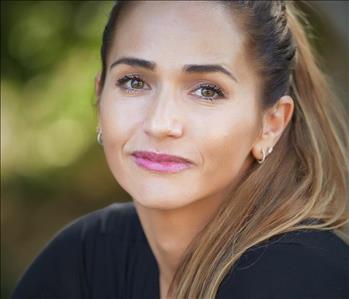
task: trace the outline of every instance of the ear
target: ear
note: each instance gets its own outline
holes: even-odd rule
[[[262,150],[268,155],[268,149],[273,148],[276,144],[280,138],[283,132],[290,120],[293,114],[294,108],[294,103],[293,99],[289,95],[285,95],[278,100],[275,105],[268,109],[263,113],[262,130],[255,143],[252,149],[252,153],[255,159],[262,159]]]
[[[96,74],[95,81],[95,88],[96,98],[97,102],[98,102],[101,95],[101,94],[103,87],[101,85],[101,74],[100,72]]]

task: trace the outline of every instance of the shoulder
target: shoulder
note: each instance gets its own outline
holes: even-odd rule
[[[298,298],[349,298],[349,249],[349,245],[334,231],[307,230],[282,234],[247,250],[222,282],[221,299],[234,294],[239,298],[255,298],[258,294],[258,298]]]
[[[130,240],[144,240],[145,236],[143,231],[135,208],[133,202],[120,202],[118,203],[114,203],[103,208],[93,211],[78,218],[70,222],[55,234],[48,243],[46,247],[59,246],[69,243],[70,245],[75,244],[87,244],[91,241],[92,243],[97,238],[112,237],[119,240],[124,240],[124,238],[128,238]]]
[[[100,236],[106,236],[111,235],[115,237],[143,238],[143,232],[140,228],[140,222],[135,208],[133,202],[121,202],[119,203],[114,203],[106,207],[89,213],[78,218],[67,225],[59,231],[53,239],[79,239],[81,240],[99,235]]]
[[[135,240],[139,240],[145,238],[139,222],[137,214],[132,202],[126,202],[124,203],[116,203],[82,216],[67,225],[58,232],[46,245],[29,266],[20,279],[13,293],[13,299],[22,298],[74,298],[78,299],[86,298],[89,291],[89,283],[92,279],[92,275],[97,271],[99,275],[107,269],[103,266],[111,263],[110,257],[107,253],[107,247],[116,252],[124,247],[129,246]]]
[[[142,228],[135,208],[133,202],[121,202],[114,203],[103,208],[93,211],[78,218],[69,223],[56,233],[47,244],[37,258],[47,255],[51,256],[56,255],[61,259],[72,259],[77,260],[77,255],[85,255],[89,258],[93,257],[97,248],[102,251],[104,247],[111,243],[116,246],[126,246],[134,242],[142,242],[146,240],[144,233]]]

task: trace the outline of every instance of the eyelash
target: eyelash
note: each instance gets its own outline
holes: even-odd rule
[[[219,98],[224,98],[225,96],[225,95],[222,89],[217,86],[213,84],[200,84],[200,85],[196,87],[194,91],[196,91],[201,88],[204,89],[204,88],[210,90],[214,91],[216,94],[217,95],[212,97],[208,97],[200,96],[203,98],[207,100],[213,101]]]
[[[211,97],[207,97],[201,96],[200,97],[211,101],[215,100],[219,98],[224,98],[225,96],[223,90],[219,87],[213,84],[200,84],[193,90],[196,91],[200,89],[200,88],[204,88],[215,92],[216,96]],[[137,75],[131,74],[133,75],[126,75],[122,78],[118,79],[116,85],[126,90],[126,92],[131,93],[135,93],[138,91],[134,91],[138,89],[135,89],[129,88],[124,86],[124,85],[132,80],[137,80],[142,82],[146,84],[145,82],[142,78]]]
[[[143,81],[138,75],[131,74],[133,75],[126,75],[123,77],[117,80],[117,84],[115,84],[121,88],[125,89],[128,93],[135,93],[135,91],[129,88],[124,86],[125,84],[126,83],[132,80],[137,80],[142,82],[145,83],[144,79]]]

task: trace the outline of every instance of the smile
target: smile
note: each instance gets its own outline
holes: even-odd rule
[[[141,167],[150,170],[165,173],[174,173],[182,171],[190,167],[190,163],[184,162],[163,161],[155,161],[140,157],[132,156],[136,164]]]

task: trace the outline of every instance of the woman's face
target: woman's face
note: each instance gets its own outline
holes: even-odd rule
[[[261,125],[261,115],[258,104],[257,91],[258,80],[243,46],[243,36],[234,22],[234,18],[228,10],[213,2],[183,2],[179,1],[157,2],[146,2],[134,4],[119,20],[117,30],[108,60],[108,68],[105,84],[100,93],[100,124],[103,134],[103,143],[107,162],[116,180],[139,204],[151,208],[170,209],[182,207],[201,200],[222,200],[226,197],[236,181],[252,162],[251,150],[259,133]],[[149,151],[180,156],[192,162],[190,167],[177,172],[161,172],[144,168],[138,165],[132,155],[133,151]]]

